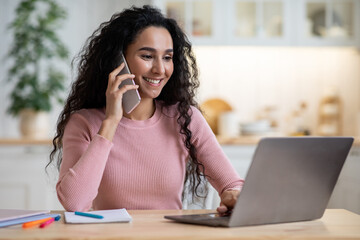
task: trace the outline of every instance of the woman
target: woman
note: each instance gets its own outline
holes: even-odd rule
[[[149,6],[141,8],[133,7],[113,16],[110,21],[103,23],[93,34],[80,54],[79,73],[58,121],[57,133],[53,141],[54,148],[50,156],[50,164],[58,154],[57,163],[60,170],[59,179],[56,187],[59,200],[67,211],[86,211],[90,209],[113,209],[117,208],[138,209],[182,209],[181,198],[185,181],[189,180],[191,193],[197,194],[199,185],[205,175],[221,196],[221,205],[217,211],[224,212],[233,207],[243,183],[232,167],[200,112],[194,99],[195,90],[198,86],[198,73],[191,46],[185,35],[174,20],[165,18],[158,10]],[[139,105],[129,114],[122,110],[122,97],[125,92],[137,88],[141,97]],[[118,75],[125,65],[119,65],[122,52],[132,73]],[[126,85],[119,89],[120,82],[131,77],[135,82],[136,86]]]

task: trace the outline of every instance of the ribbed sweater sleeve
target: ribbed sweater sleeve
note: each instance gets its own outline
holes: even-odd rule
[[[85,117],[79,114],[75,113],[71,117],[65,129],[63,140],[63,157],[59,176],[59,180],[56,187],[59,200],[67,211],[86,211],[90,209],[93,201],[97,195],[110,150],[114,144],[101,136],[91,132],[91,126]]]
[[[240,178],[223,151],[221,147],[211,129],[199,110],[195,108],[192,108],[192,122],[190,127],[193,134],[193,143],[196,147],[198,160],[205,166],[205,174],[209,177],[207,178],[210,183],[217,191],[220,195],[223,191],[233,189],[241,189],[243,185],[244,180]]]

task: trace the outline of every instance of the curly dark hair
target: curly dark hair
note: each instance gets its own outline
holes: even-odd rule
[[[191,44],[184,33],[178,25],[175,20],[164,17],[158,9],[147,5],[140,8],[134,6],[119,13],[114,14],[108,22],[104,22],[87,40],[84,47],[73,61],[78,60],[78,75],[72,87],[63,109],[57,121],[57,128],[55,136],[53,140],[53,149],[50,155],[50,160],[47,167],[56,160],[58,170],[62,161],[62,153],[64,129],[72,113],[83,108],[87,109],[92,108],[103,108],[106,104],[106,98],[105,94],[107,87],[107,81],[109,73],[119,65],[121,52],[126,52],[128,46],[135,41],[136,37],[146,28],[151,26],[162,27],[168,30],[173,40],[173,60],[174,70],[172,76],[162,90],[160,95],[155,99],[162,101],[166,107],[178,103],[177,108],[179,115],[177,121],[180,126],[180,132],[184,137],[184,143],[189,152],[189,160],[187,165],[184,186],[184,192],[188,187],[192,196],[201,197],[206,196],[207,191],[198,186],[204,186],[205,176],[205,170],[204,165],[197,160],[197,151],[194,145],[191,143],[192,133],[189,127],[192,113],[190,106],[199,107],[195,99],[195,91],[199,87],[198,72],[195,57],[193,53]]]

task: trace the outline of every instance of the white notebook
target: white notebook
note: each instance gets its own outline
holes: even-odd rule
[[[74,212],[65,212],[65,222],[68,223],[101,223],[122,222],[129,222],[133,219],[131,217],[126,210],[127,209],[115,209],[113,210],[108,210],[92,211],[88,213],[90,213],[100,215],[104,217],[103,219],[99,219],[95,218],[76,215],[75,214]]]
[[[5,221],[7,221],[21,218],[39,215],[49,213],[49,211],[47,210],[33,210],[15,209],[0,209],[0,222]]]

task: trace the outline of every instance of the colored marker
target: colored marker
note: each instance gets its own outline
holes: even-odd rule
[[[80,212],[75,212],[75,215],[83,216],[88,217],[100,219],[103,219],[104,217],[100,215],[88,213]]]
[[[36,225],[41,224],[51,219],[54,219],[50,217],[48,218],[46,218],[38,220],[27,222],[22,225],[23,228],[28,228]]]
[[[47,221],[43,223],[38,227],[43,228],[49,225],[55,221],[55,220],[56,219],[52,218]]]

